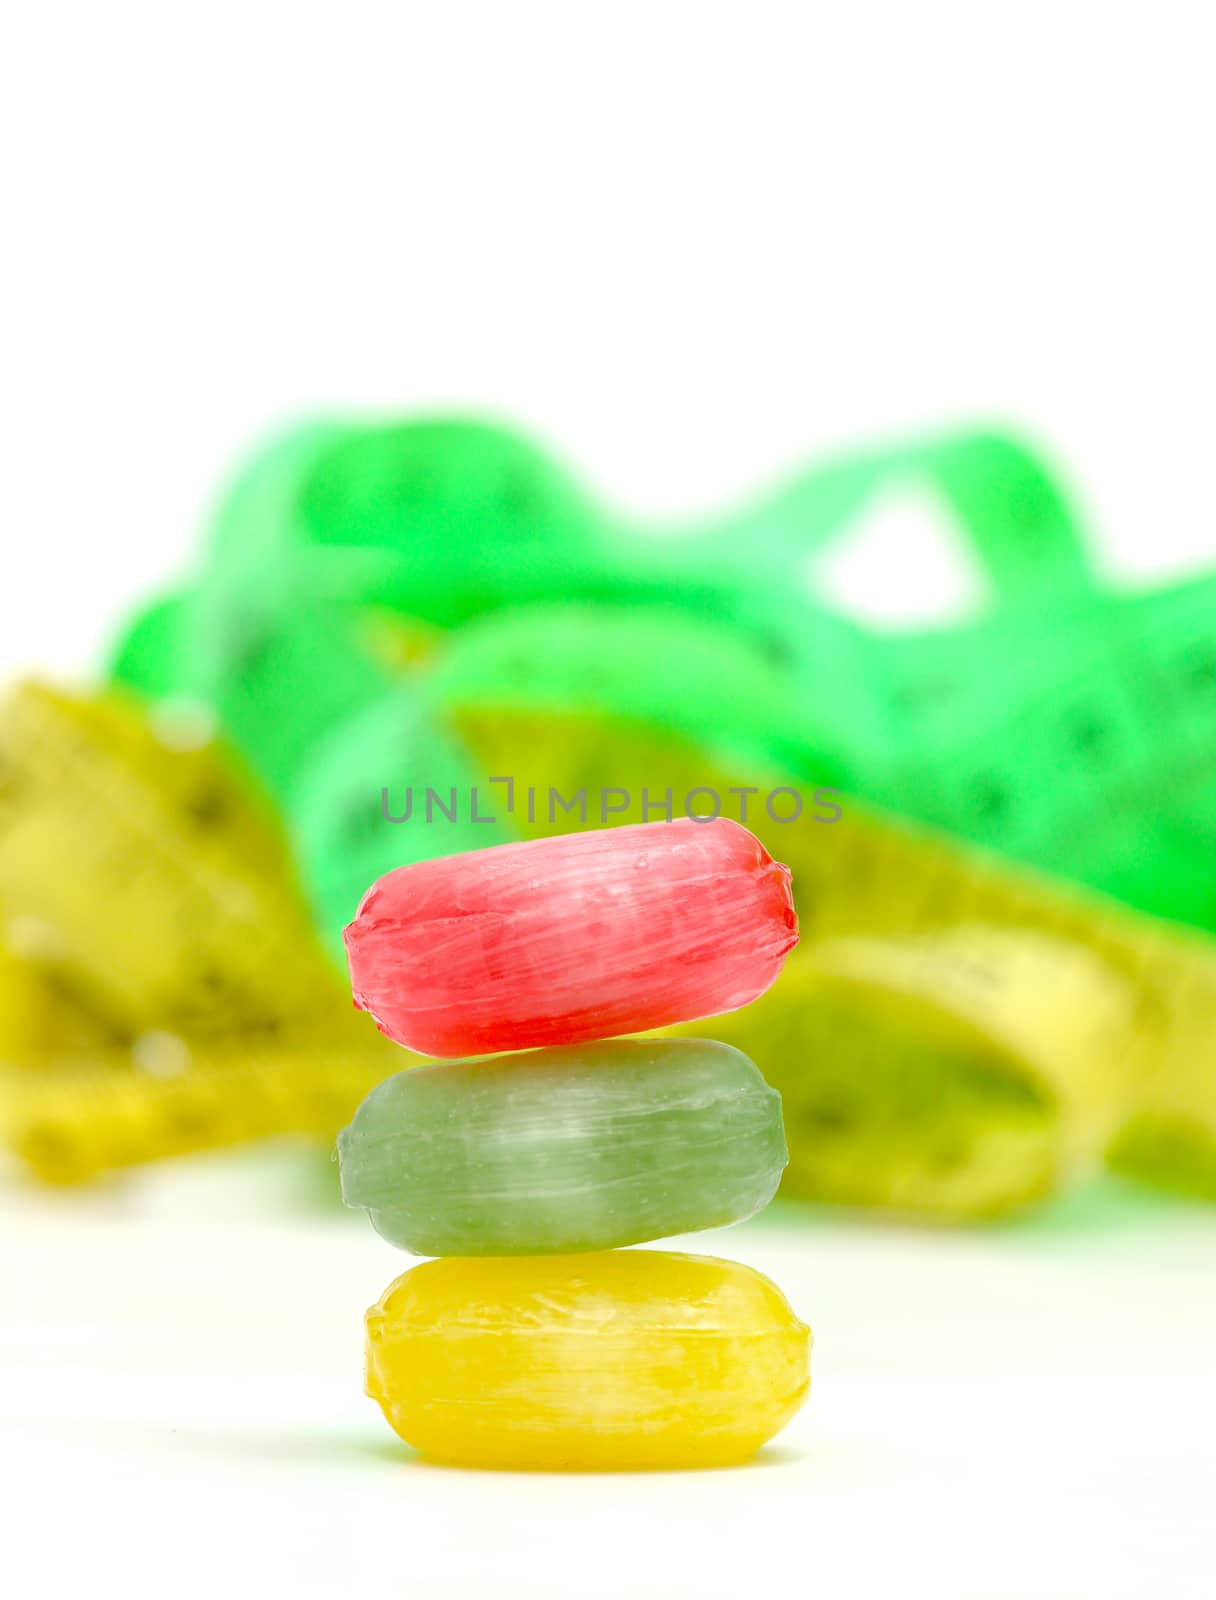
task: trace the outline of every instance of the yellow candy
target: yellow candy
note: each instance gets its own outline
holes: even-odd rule
[[[438,1259],[399,1276],[367,1315],[366,1388],[399,1436],[433,1459],[462,1466],[564,1470],[652,1469],[719,1466],[744,1460],[782,1428],[802,1405],[809,1390],[810,1334],[772,1282],[743,1265],[707,1257],[633,1249],[564,1257]]]

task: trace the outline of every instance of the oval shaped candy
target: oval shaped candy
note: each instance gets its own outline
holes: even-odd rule
[[[377,1231],[393,1243],[422,1255],[523,1255],[593,1251],[729,1224],[753,1215],[772,1198],[787,1160],[779,1099],[744,1053],[714,1040],[617,1040],[407,1069],[373,1088],[338,1141],[345,1203],[366,1208]]]
[[[608,1037],[729,1011],[748,1004],[770,987],[798,936],[788,873],[745,828],[724,819],[651,823],[526,841],[397,868],[371,886],[344,935],[355,1003],[370,1013],[383,1033],[403,1045],[435,1057],[494,1052]]]
[[[747,1458],[786,1424],[804,1402],[809,1389],[810,1332],[770,1280],[736,1262],[643,1249],[574,1256],[435,1260],[414,1268],[395,1281],[366,1318],[366,1388],[399,1436],[433,1459],[471,1467],[554,1469],[653,1469],[723,1465]]]

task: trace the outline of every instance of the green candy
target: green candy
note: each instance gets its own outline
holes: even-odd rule
[[[591,1252],[729,1224],[753,1215],[771,1200],[787,1160],[779,1097],[748,1058],[733,1047],[705,1039],[633,1039],[555,1048],[413,1068],[388,1079],[370,1093],[338,1140],[343,1197],[349,1206],[366,1208],[377,1231],[394,1244],[419,1254],[480,1256]]]

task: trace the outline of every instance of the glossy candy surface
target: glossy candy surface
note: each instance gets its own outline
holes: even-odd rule
[[[724,819],[704,823],[683,819],[516,843],[396,869],[372,885],[345,935],[354,998],[388,1037],[425,1054],[452,1056],[603,1038],[725,1012],[746,1005],[770,987],[798,936],[788,873],[745,828]]]
[[[810,1334],[772,1282],[740,1264],[710,1258],[641,1249],[574,1256],[435,1260],[398,1277],[367,1316],[366,1387],[398,1434],[431,1458],[465,1466],[549,1469],[633,1469],[719,1466],[747,1458],[786,1424],[804,1402],[809,1388]]]
[[[715,1040],[612,1040],[405,1070],[373,1089],[338,1140],[345,1203],[367,1208],[377,1230],[392,1242],[423,1255],[526,1255],[599,1250],[737,1222],[759,1211],[773,1196],[786,1161],[780,1098],[743,1053]]]

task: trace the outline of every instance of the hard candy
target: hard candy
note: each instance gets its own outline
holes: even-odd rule
[[[368,1208],[375,1228],[392,1242],[419,1254],[473,1256],[589,1252],[728,1224],[751,1216],[771,1200],[787,1160],[779,1098],[745,1054],[715,1040],[611,1040],[605,1042],[404,1070],[372,1090],[338,1140],[345,1203]]]
[[[399,868],[372,885],[345,935],[354,998],[387,1036],[422,1053],[449,1057],[603,1038],[725,1012],[746,1005],[771,986],[798,937],[788,873],[747,830],[732,822],[680,820],[515,843]]]
[[[720,1466],[745,1459],[783,1427],[803,1404],[809,1389],[810,1333],[772,1282],[741,1264],[643,1249],[574,1256],[435,1260],[415,1268],[396,1280],[367,1315],[366,1388],[398,1435],[433,1459],[474,1467],[557,1469],[647,1469]]]

